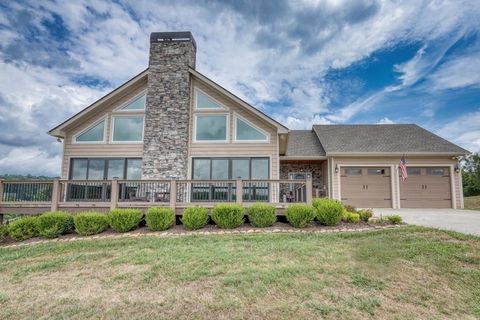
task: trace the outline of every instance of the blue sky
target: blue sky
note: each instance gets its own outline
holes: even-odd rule
[[[0,1],[0,173],[23,173],[56,175],[60,172],[61,144],[44,133],[146,68],[148,60],[149,33],[155,31],[192,31],[197,42],[197,69],[225,87],[293,129],[309,128],[314,123],[416,123],[474,152],[480,151],[480,48],[479,31],[480,1],[422,1],[330,0],[260,1],[250,0],[212,1],[198,0],[154,1],[141,0],[133,1]]]

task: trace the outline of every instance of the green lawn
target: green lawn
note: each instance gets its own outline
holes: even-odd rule
[[[478,210],[480,210],[480,196],[474,196],[470,197],[465,197],[464,199],[464,203],[465,209]]]
[[[152,319],[348,319],[475,319],[480,317],[480,238],[454,233],[410,226],[401,228],[359,233],[324,234],[261,234],[193,236],[170,238],[146,237],[44,244],[15,248],[0,248],[0,319],[79,319],[90,318],[129,319],[133,318]]]

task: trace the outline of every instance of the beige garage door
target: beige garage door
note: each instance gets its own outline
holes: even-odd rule
[[[390,168],[386,167],[341,167],[341,199],[344,204],[351,205],[362,208],[392,208],[390,172]]]
[[[408,175],[407,181],[402,182],[400,178],[400,192],[401,208],[452,208],[450,177],[450,171],[448,167],[407,167]]]

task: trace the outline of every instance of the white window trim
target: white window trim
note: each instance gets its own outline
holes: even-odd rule
[[[230,129],[230,117],[229,113],[195,113],[194,115],[193,132],[193,142],[196,143],[202,143],[206,144],[215,143],[228,143],[230,138],[230,133],[229,135]],[[225,116],[226,118],[226,139],[224,140],[197,140],[197,131],[197,118],[200,116]]]
[[[143,143],[144,138],[145,126],[145,115],[141,114],[115,114],[117,115],[112,115],[111,120],[110,142],[110,143],[115,144],[138,144]],[[113,137],[114,137],[115,118],[128,118],[130,117],[142,117],[143,120],[142,125],[142,136],[141,140],[135,141],[114,141]]]
[[[204,111],[222,111],[229,110],[227,107],[216,99],[212,97],[199,88],[195,87],[194,90],[194,108],[195,110]],[[199,108],[197,107],[198,99],[198,94],[199,92],[203,94],[216,103],[221,107],[219,108]]]
[[[106,142],[106,132],[108,123],[107,122],[107,116],[103,116],[103,117],[84,129],[77,133],[72,137],[72,143],[77,144],[105,144]],[[81,135],[91,129],[97,125],[103,121],[104,123],[103,141],[77,141],[77,137]]]
[[[247,120],[238,114],[234,112],[233,119],[234,138],[233,142],[236,143],[253,143],[251,142],[258,143],[270,143],[270,134],[264,130],[260,128],[251,122]],[[239,140],[237,137],[237,119],[239,119],[243,121],[260,132],[266,136],[266,140]]]
[[[146,108],[146,104],[143,109],[137,109],[125,110],[121,108],[127,107],[126,106],[142,96],[142,95],[146,95],[147,91],[146,89],[140,92],[133,97],[129,99],[113,110],[112,112],[127,113],[144,113]]]

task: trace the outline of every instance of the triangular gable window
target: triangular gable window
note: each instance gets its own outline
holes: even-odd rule
[[[146,98],[146,94],[144,94],[132,101],[122,108],[120,109],[123,110],[144,110],[145,108]]]
[[[237,117],[236,120],[236,140],[241,141],[268,141],[268,136],[264,133],[251,125],[245,121]]]
[[[202,92],[197,90],[196,93],[196,109],[216,109],[225,110],[225,108],[217,102]]]
[[[102,121],[96,124],[82,133],[76,136],[75,141],[80,142],[100,142],[104,141],[104,136],[105,120]]]

